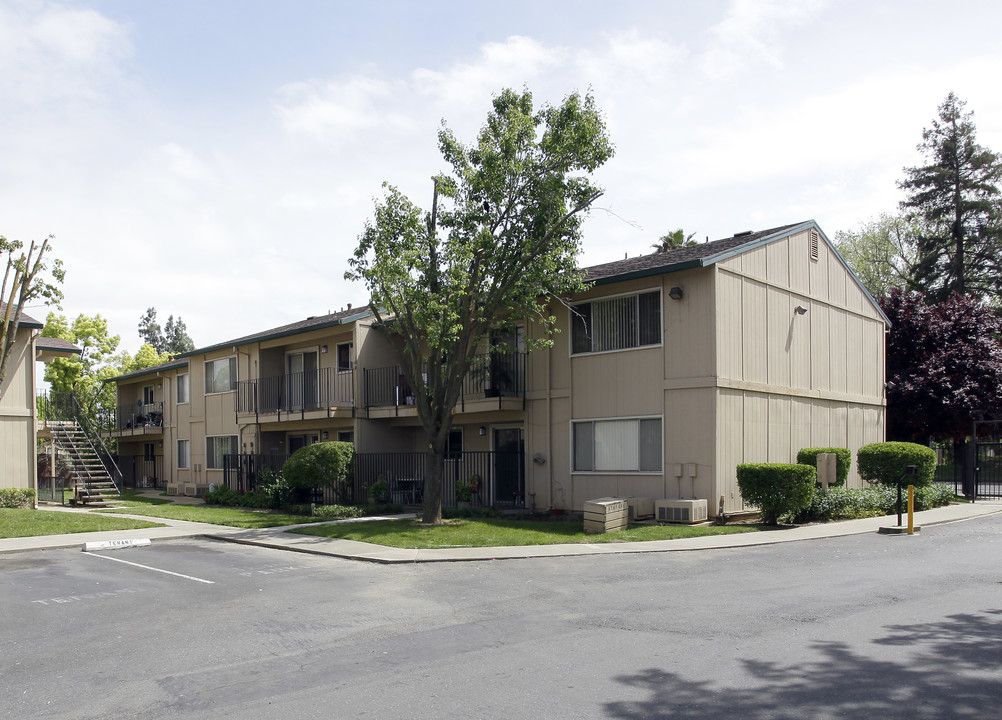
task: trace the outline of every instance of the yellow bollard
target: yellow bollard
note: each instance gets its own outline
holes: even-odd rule
[[[907,508],[908,516],[908,528],[907,533],[910,535],[914,534],[914,497],[915,489],[914,485],[908,485],[908,492]]]

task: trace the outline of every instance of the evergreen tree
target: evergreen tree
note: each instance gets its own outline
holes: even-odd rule
[[[195,349],[194,342],[187,333],[186,326],[180,316],[175,321],[173,314],[169,316],[166,323],[162,328],[157,319],[157,310],[151,306],[140,320],[138,331],[141,338],[155,349],[158,354],[178,355]]]
[[[915,283],[935,301],[943,301],[953,293],[998,297],[1002,291],[1002,229],[998,183],[1002,177],[1002,163],[998,155],[977,144],[972,114],[962,112],[965,104],[951,92],[939,109],[938,117],[923,133],[923,141],[918,147],[928,162],[925,166],[905,168],[906,179],[898,183],[909,195],[900,205],[922,223],[917,242],[918,262],[915,268]]]

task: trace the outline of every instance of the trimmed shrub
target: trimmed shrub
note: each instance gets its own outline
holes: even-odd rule
[[[848,520],[892,514],[896,512],[896,486],[879,485],[874,487],[860,488],[848,488],[838,487],[830,488],[828,492],[817,492],[808,507],[795,514],[784,516],[784,520],[797,523],[824,521]],[[942,483],[934,483],[927,486],[917,487],[915,493],[915,511],[926,510],[947,505],[955,499],[953,485]],[[903,510],[907,495],[903,493]]]
[[[19,509],[28,509],[34,506],[35,493],[33,489],[20,489],[6,488],[0,490],[0,508]]]
[[[331,441],[312,444],[297,450],[282,467],[282,475],[291,487],[303,491],[327,487],[334,488],[335,497],[340,501],[346,500],[353,471],[354,451],[354,444],[349,442],[335,442]]]
[[[851,467],[851,453],[848,448],[832,447],[820,447],[816,448],[804,448],[799,451],[797,455],[797,463],[811,466],[817,468],[817,455],[824,453],[834,453],[836,456],[836,484],[841,486],[845,484]]]
[[[860,477],[868,481],[895,486],[898,479],[909,465],[915,465],[917,469],[916,475],[906,478],[906,485],[911,484],[917,487],[927,486],[933,482],[936,464],[936,452],[927,446],[906,442],[883,442],[862,446],[857,453],[857,466]]]
[[[776,525],[780,516],[797,512],[810,505],[816,489],[816,469],[807,465],[789,464],[757,463],[759,464],[738,464],[737,469],[737,482],[743,498],[746,502],[759,507],[765,524]]]

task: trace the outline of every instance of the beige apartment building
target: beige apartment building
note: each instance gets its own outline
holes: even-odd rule
[[[22,313],[7,365],[5,378],[0,384],[0,488],[38,489],[36,450],[39,425],[36,398],[36,388],[38,384],[37,362],[47,362],[58,357],[70,357],[81,352],[79,348],[64,340],[40,337],[43,323]],[[6,306],[0,302],[0,314]]]
[[[885,438],[884,336],[888,321],[815,222],[811,221],[587,268],[591,288],[568,304],[552,303],[560,330],[550,350],[524,353],[523,327],[492,339],[468,376],[456,411],[447,464],[449,477],[481,479],[476,504],[580,511],[587,500],[607,496],[706,500],[710,515],[743,509],[734,471],[740,462],[792,462],[802,446],[839,446],[851,449]],[[358,454],[354,501],[379,474],[389,479],[396,500],[415,503],[421,496],[424,443],[412,398],[386,339],[367,307],[341,311],[203,348],[167,364],[117,378],[119,410],[114,432],[127,479],[198,495],[212,482],[251,487],[264,467],[277,467],[300,446],[324,440],[352,441]],[[450,482],[445,483],[444,503],[455,501]]]

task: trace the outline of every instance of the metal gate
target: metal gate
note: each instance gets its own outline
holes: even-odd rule
[[[980,440],[976,443],[977,455],[974,472],[973,495],[972,499],[985,498],[1002,498],[1002,441],[985,442]],[[969,488],[965,487],[965,494],[972,494],[966,492]]]

